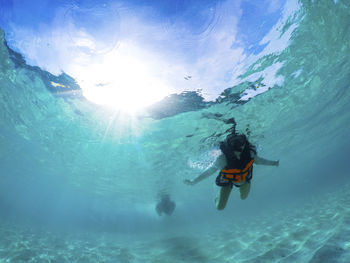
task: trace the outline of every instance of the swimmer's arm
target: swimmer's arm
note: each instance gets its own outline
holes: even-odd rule
[[[279,160],[275,161],[265,159],[261,157],[260,158],[257,154],[253,157],[254,159],[254,163],[260,165],[278,166],[279,166]]]
[[[221,155],[220,155],[212,166],[197,177],[192,180],[185,179],[184,182],[186,184],[193,185],[201,181],[210,176],[218,170],[225,166],[226,164],[226,160],[223,154]]]

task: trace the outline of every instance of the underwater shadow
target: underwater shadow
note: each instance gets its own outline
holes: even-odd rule
[[[159,247],[162,247],[165,251],[159,255],[164,259],[168,261],[170,260],[174,260],[174,262],[199,262],[203,263],[208,262],[212,262],[208,254],[201,248],[200,241],[194,238],[184,237],[173,237],[159,240],[160,244],[161,243]]]

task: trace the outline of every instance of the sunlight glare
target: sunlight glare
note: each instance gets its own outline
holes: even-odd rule
[[[171,92],[170,86],[161,79],[157,73],[155,61],[150,54],[147,54],[139,49],[128,44],[129,45],[121,45],[115,50],[96,59],[92,64],[81,66],[75,69],[78,83],[82,88],[84,96],[89,100],[97,104],[103,105],[132,114],[142,110],[145,107],[155,102],[160,100]]]

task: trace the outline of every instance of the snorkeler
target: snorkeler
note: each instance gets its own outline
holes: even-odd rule
[[[167,215],[171,215],[173,212],[176,206],[175,202],[174,202],[170,200],[170,196],[168,194],[164,194],[161,196],[161,200],[157,203],[156,208],[156,210],[159,216],[161,216],[163,212],[164,213]]]
[[[184,184],[193,185],[208,177],[218,170],[221,170],[216,179],[216,184],[221,187],[218,197],[215,200],[217,209],[222,211],[225,207],[231,192],[233,186],[239,187],[240,191],[240,196],[242,200],[246,199],[250,190],[253,167],[253,163],[261,165],[279,166],[279,161],[272,161],[261,158],[257,154],[255,146],[252,145],[244,134],[230,133],[224,141],[220,143],[220,148],[222,153],[211,167],[194,179],[192,180],[184,179]]]

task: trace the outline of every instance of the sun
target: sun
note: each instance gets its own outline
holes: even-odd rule
[[[78,83],[82,89],[85,97],[89,100],[97,104],[104,105],[111,108],[131,114],[135,114],[155,102],[160,100],[171,93],[171,89],[169,84],[165,80],[161,78],[156,66],[150,55],[141,50],[130,45],[120,45],[117,50],[111,52],[93,61],[78,67],[74,70]]]

